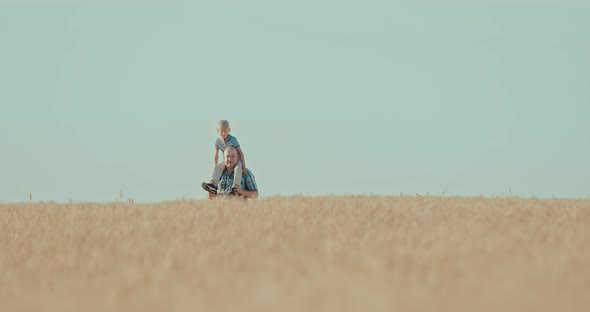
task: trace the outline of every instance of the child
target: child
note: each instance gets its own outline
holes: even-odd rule
[[[223,152],[227,146],[232,146],[236,148],[238,152],[238,162],[234,172],[234,176],[232,188],[241,188],[241,184],[242,174],[247,174],[247,170],[245,164],[244,154],[240,147],[237,138],[229,134],[231,129],[227,120],[220,120],[219,122],[217,131],[220,136],[215,142],[215,157],[214,155],[215,168],[210,183],[203,183],[202,186],[206,191],[213,193],[217,193],[217,185],[219,184],[219,180],[225,167],[223,161],[218,164],[220,150]]]

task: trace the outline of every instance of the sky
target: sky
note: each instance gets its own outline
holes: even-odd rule
[[[590,192],[590,2],[569,0],[389,1],[254,0],[250,1],[0,0],[0,202],[36,201],[109,201],[132,198],[137,202],[207,198],[199,183],[208,180],[212,171],[217,122],[221,119],[230,120],[231,132],[241,143],[247,165],[255,175],[261,196],[372,194],[377,195],[422,194],[454,196],[499,196],[589,198]]]

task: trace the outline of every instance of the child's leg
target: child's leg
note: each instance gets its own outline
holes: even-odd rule
[[[223,171],[225,168],[225,166],[223,162],[222,162],[215,166],[211,180],[216,186],[219,184],[219,181]]]
[[[242,164],[239,160],[234,170],[234,175],[233,184],[241,187],[242,171]]]

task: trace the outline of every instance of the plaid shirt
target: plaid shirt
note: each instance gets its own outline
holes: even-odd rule
[[[234,174],[235,168],[233,172],[232,170],[228,175],[227,170],[223,170],[218,186],[218,194],[230,194],[232,187],[234,178]],[[242,176],[241,187],[243,190],[252,191],[257,190],[257,186],[255,181],[255,177],[249,169],[247,169],[247,174]]]

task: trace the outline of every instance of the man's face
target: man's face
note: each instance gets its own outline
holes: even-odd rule
[[[224,154],[224,161],[225,165],[231,169],[232,169],[236,166],[238,159],[238,154],[236,150],[232,148],[228,149],[227,149]]]
[[[219,134],[224,140],[228,138],[230,130],[230,128],[218,128],[217,130]]]

